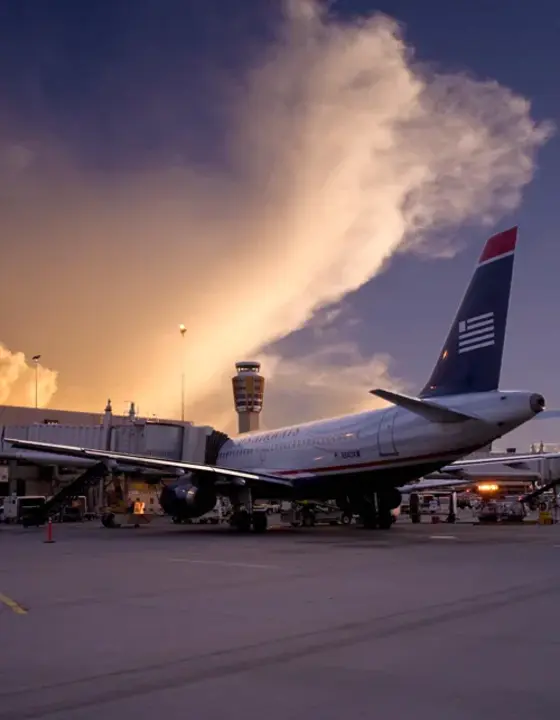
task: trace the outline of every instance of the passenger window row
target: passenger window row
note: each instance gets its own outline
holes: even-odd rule
[[[349,439],[347,434],[338,434],[340,435],[316,438],[296,439],[285,442],[279,442],[259,449],[263,451],[271,451],[283,449],[297,448],[319,446],[328,446],[346,439]],[[224,459],[233,457],[237,457],[249,455],[259,448],[238,447],[227,451],[222,456]]]

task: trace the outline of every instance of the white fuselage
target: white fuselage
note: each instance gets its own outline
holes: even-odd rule
[[[443,466],[470,453],[507,433],[535,416],[536,412],[531,405],[532,393],[515,391],[494,391],[486,393],[478,393],[437,398],[437,404],[474,416],[471,421],[442,423],[430,421],[412,412],[396,406],[264,432],[249,433],[227,441],[220,451],[217,464],[232,468],[268,472],[288,478],[349,476],[364,473],[385,473],[389,470],[406,469],[409,476],[422,476],[424,467],[433,470],[434,465]]]

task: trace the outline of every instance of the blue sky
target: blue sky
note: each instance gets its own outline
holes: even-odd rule
[[[246,71],[260,61],[263,46],[274,36],[282,5],[271,0],[190,0],[98,0],[92,3],[5,0],[0,9],[0,133],[5,145],[18,144],[37,152],[36,183],[48,179],[52,162],[94,182],[97,194],[119,194],[121,173],[140,174],[171,165],[234,176],[235,170],[230,151],[231,99],[246,83]],[[11,219],[11,232],[3,235],[5,263],[0,301],[13,307],[0,338],[8,349],[32,355],[39,346],[47,365],[59,371],[56,405],[97,407],[112,390],[123,402],[139,390],[153,365],[163,361],[142,334],[148,326],[161,343],[171,342],[161,327],[162,308],[171,306],[169,324],[189,313],[167,286],[181,287],[181,268],[166,266],[155,249],[126,234],[57,243],[56,238],[31,233]],[[384,271],[343,299],[344,311],[328,332],[332,341],[353,343],[364,358],[380,352],[391,356],[390,374],[405,379],[413,390],[422,386],[431,369],[487,234],[519,223],[520,233],[501,386],[542,391],[551,407],[560,408],[560,392],[557,376],[560,334],[556,332],[560,295],[557,279],[560,260],[556,229],[558,224],[557,177],[560,170],[560,146],[557,134],[539,151],[534,179],[524,190],[522,204],[491,227],[476,227],[476,218],[448,231],[461,251],[450,259],[408,253],[392,257]],[[338,0],[331,11],[343,19],[379,10],[402,22],[407,43],[415,48],[417,59],[440,71],[471,74],[481,80],[492,79],[530,100],[533,120],[559,120],[560,96],[557,91],[560,14],[552,3],[541,0],[516,5],[462,0],[451,4],[440,0],[377,2]],[[289,359],[308,354],[316,348],[317,333],[303,329],[266,348]],[[552,421],[518,435],[522,443],[535,439],[555,440],[560,428]],[[47,254],[65,265],[63,275],[47,263]],[[74,175],[68,173],[64,192],[70,194]],[[131,257],[131,278],[126,278],[126,254]],[[123,351],[132,354],[123,367],[118,360]],[[166,253],[177,250],[174,243],[165,245]],[[157,301],[145,290],[153,285]],[[107,321],[108,304],[115,322]]]

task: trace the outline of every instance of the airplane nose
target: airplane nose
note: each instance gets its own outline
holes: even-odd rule
[[[542,412],[545,408],[545,400],[543,396],[539,394],[532,394],[530,398],[530,406],[532,411],[536,414]]]

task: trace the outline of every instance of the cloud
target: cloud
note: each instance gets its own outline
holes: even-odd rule
[[[314,341],[324,344],[329,341],[334,342],[340,338],[341,329],[354,327],[361,323],[361,320],[353,314],[350,306],[344,302],[340,302],[335,305],[328,305],[317,309],[306,323],[306,328],[311,331]]]
[[[37,369],[26,360],[25,355],[21,352],[13,353],[0,343],[0,403],[15,405],[35,405],[35,393],[37,388],[37,403],[39,407],[46,407],[57,390],[57,373],[38,364]]]
[[[370,358],[364,358],[354,343],[340,343],[322,347],[304,356],[288,359],[276,355],[264,354],[258,357],[266,380],[266,390],[262,425],[271,428],[347,413],[375,409],[386,405],[383,401],[368,393],[375,387],[394,390],[404,390],[408,387],[403,380],[393,378],[390,373],[391,358],[385,354],[376,354]]]
[[[254,359],[261,364],[261,371],[265,378],[265,394],[264,407],[260,420],[261,429],[269,429],[311,420],[382,407],[385,403],[368,392],[375,387],[404,391],[411,390],[405,381],[391,375],[391,359],[387,354],[381,353],[364,358],[355,342],[341,342],[322,345],[308,353],[289,358],[270,352],[259,353]],[[195,403],[193,416],[229,433],[237,433],[237,422],[231,393],[224,393],[224,388],[218,385],[213,392],[207,394],[201,402]]]
[[[320,2],[297,0],[286,3],[283,23],[237,90],[229,121],[228,173],[182,164],[101,178],[87,175],[61,151],[41,160],[34,144],[33,163],[10,188],[12,199],[4,224],[7,233],[41,245],[38,266],[50,269],[53,304],[60,291],[57,314],[60,336],[73,338],[74,360],[90,378],[91,388],[64,398],[67,404],[82,405],[95,395],[98,406],[117,388],[123,397],[134,397],[144,412],[179,415],[179,374],[186,369],[186,396],[189,416],[218,425],[232,414],[229,376],[233,363],[305,325],[320,308],[333,304],[374,277],[397,250],[448,254],[453,250],[443,233],[465,222],[490,223],[518,205],[523,187],[532,179],[535,153],[550,134],[550,127],[531,120],[529,102],[495,82],[478,81],[462,74],[440,74],[416,61],[396,21],[379,14],[346,22],[330,15]],[[76,355],[80,331],[103,326],[103,352]],[[77,257],[89,276],[72,280]],[[178,322],[188,325],[184,348],[179,347]],[[342,394],[331,407],[351,408],[349,395]],[[143,89],[141,111],[149,112],[150,88]],[[72,293],[72,308],[62,300]]]

